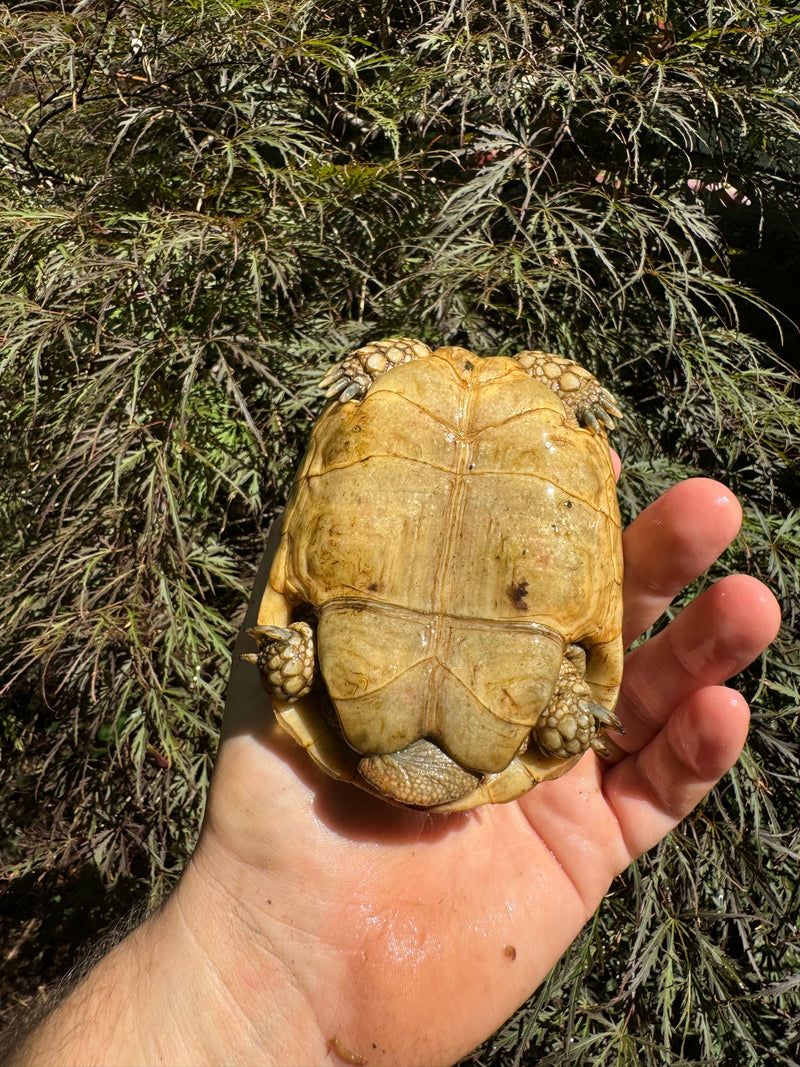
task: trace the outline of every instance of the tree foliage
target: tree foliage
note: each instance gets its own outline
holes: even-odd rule
[[[744,682],[755,724],[746,757],[679,832],[630,870],[546,985],[475,1058],[475,1063],[791,1063],[798,1030],[797,835],[798,785],[798,409],[795,322],[774,312],[753,268],[768,232],[796,251],[800,125],[800,16],[791,5],[738,2],[465,0],[461,5],[241,0],[172,3],[165,0],[41,0],[0,7],[0,419],[0,715],[3,848],[11,970],[27,960],[34,982],[7,981],[11,1003],[66,963],[51,942],[82,937],[81,908],[97,926],[133,896],[161,892],[180,869],[196,832],[215,746],[232,635],[259,552],[321,399],[315,384],[329,364],[368,339],[401,332],[494,354],[535,347],[559,351],[589,365],[624,404],[622,507],[631,516],[674,480],[696,471],[727,480],[746,504],[745,532],[707,581],[732,568],[765,578],[783,602],[787,625],[779,642]]]

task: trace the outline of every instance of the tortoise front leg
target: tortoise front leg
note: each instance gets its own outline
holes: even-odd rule
[[[425,358],[431,355],[431,349],[422,342],[411,338],[401,337],[372,342],[355,351],[343,361],[330,369],[320,383],[321,388],[326,389],[326,397],[334,397],[337,393],[340,402],[363,399],[372,383],[383,374],[397,366],[415,359]]]
[[[600,732],[608,727],[622,731],[622,724],[615,714],[593,700],[593,693],[584,678],[586,663],[585,651],[578,645],[572,644],[566,650],[553,696],[532,730],[532,738],[545,755],[566,759],[581,754],[591,747],[602,754],[608,754],[605,741]]]
[[[591,374],[575,362],[558,355],[531,350],[525,350],[512,357],[534,378],[547,386],[558,395],[567,410],[581,426],[599,432],[601,423],[611,430],[615,427],[614,419],[623,417],[611,393],[601,386]]]

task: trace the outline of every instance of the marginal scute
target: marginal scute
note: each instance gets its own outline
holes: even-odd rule
[[[583,367],[556,354],[527,349],[514,357],[482,357],[456,346],[431,349],[421,341],[403,336],[366,344],[329,371],[322,383],[333,400],[317,422],[285,513],[280,544],[254,630],[259,652],[244,657],[258,663],[279,722],[326,772],[391,801],[435,811],[451,811],[515,799],[539,783],[565,773],[588,749],[603,753],[605,732],[621,725],[613,712],[621,677],[621,534],[614,479],[605,432],[621,414],[612,396]]]

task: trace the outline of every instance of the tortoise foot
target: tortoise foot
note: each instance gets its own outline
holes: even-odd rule
[[[247,631],[258,643],[258,653],[244,653],[241,658],[258,666],[262,681],[268,693],[275,698],[288,701],[308,694],[313,686],[315,657],[313,631],[306,622],[291,623],[287,628],[268,625],[258,625]]]
[[[403,337],[372,342],[355,351],[343,361],[330,369],[320,383],[329,398],[337,395],[340,402],[363,399],[372,383],[383,374],[404,363],[431,356],[430,348],[418,340]]]
[[[473,791],[480,783],[480,779],[462,768],[430,741],[422,739],[413,742],[405,748],[389,754],[364,757],[359,762],[358,769],[362,777],[382,794],[404,804],[421,807],[429,807],[453,802]]]
[[[531,737],[543,754],[565,759],[582,754],[590,747],[603,755],[608,751],[601,732],[611,728],[622,732],[622,724],[614,713],[594,700],[591,689],[584,679],[585,655],[579,645],[572,645],[566,651],[556,688],[549,704],[540,717],[532,731]]]
[[[579,425],[598,433],[602,425],[610,429],[615,427],[614,418],[619,419],[623,416],[610,392],[602,387],[590,373],[569,359],[548,353],[526,350],[513,357],[531,376],[549,387],[559,396],[565,407],[575,418]]]

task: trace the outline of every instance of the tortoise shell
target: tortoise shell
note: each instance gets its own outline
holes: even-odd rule
[[[258,659],[279,720],[325,771],[398,802],[445,812],[515,798],[538,782],[567,771],[590,745],[602,749],[602,729],[619,725],[612,714],[621,678],[621,535],[614,476],[605,434],[591,413],[617,412],[608,393],[603,406],[584,404],[591,425],[580,425],[581,408],[569,404],[571,382],[599,390],[592,377],[566,360],[540,353],[482,358],[460,347],[429,348],[408,338],[368,346],[354,355],[367,383],[345,372],[350,396],[330,404],[316,424],[283,519],[282,536],[254,634],[263,648]],[[582,705],[583,727],[570,720],[556,737],[548,717],[556,693]],[[305,663],[273,634],[304,618]],[[310,683],[296,695],[276,684],[275,665],[281,663]],[[456,785],[440,784],[449,774],[425,770],[443,754]],[[313,647],[319,667],[308,661]]]

